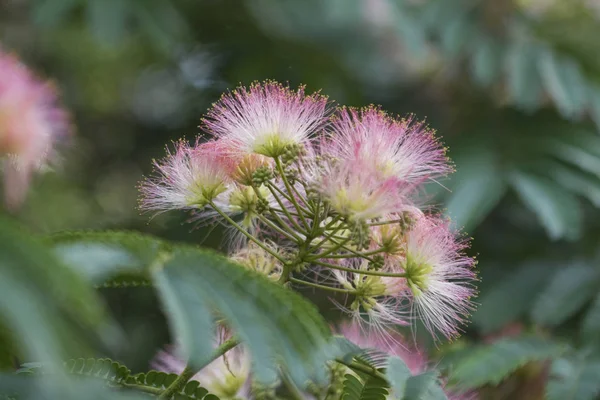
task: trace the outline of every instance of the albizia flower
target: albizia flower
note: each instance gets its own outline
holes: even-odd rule
[[[231,180],[230,175],[233,169],[229,159],[223,154],[214,142],[205,143],[192,148],[186,141],[180,141],[176,144],[174,152],[169,152],[166,158],[160,161],[155,161],[157,176],[144,181],[141,186],[142,197],[140,207],[146,210],[166,211],[176,209],[202,209],[219,195],[226,191]]]
[[[445,150],[436,139],[433,131],[428,129],[423,123],[413,122],[411,118],[407,119],[397,120],[373,105],[362,109],[346,108],[340,109],[333,120],[331,129],[333,133],[327,141],[328,151],[340,158],[347,159],[355,159],[372,164],[380,179],[386,179],[391,177],[410,182],[419,182],[426,178],[434,178],[449,173],[452,169],[445,154]]]
[[[354,220],[365,220],[379,218],[394,213],[400,213],[411,207],[407,194],[413,187],[393,176],[382,179],[369,163],[361,159],[344,159],[330,158],[325,161],[324,167],[318,173],[314,173],[316,180],[313,184],[335,211]],[[331,154],[324,149],[324,154]]]
[[[458,327],[473,308],[471,298],[477,293],[471,284],[476,278],[473,268],[475,261],[462,252],[468,246],[468,242],[459,238],[450,228],[449,221],[441,218],[423,216],[417,220],[405,236],[405,258],[399,263],[387,263],[387,270],[395,272],[404,272],[407,279],[399,284],[392,278],[385,278],[387,293],[399,295],[406,294],[407,287],[412,302],[413,312],[422,319],[425,325],[432,334],[438,331],[448,338],[458,336]]]
[[[240,87],[230,93],[225,94],[211,109],[204,120],[204,127],[212,134],[218,138],[230,141],[235,149],[242,153],[256,153],[271,157],[276,157],[282,155],[290,145],[299,145],[306,144],[310,136],[319,131],[327,122],[326,115],[327,98],[317,93],[310,96],[305,95],[305,90],[303,86],[294,91],[276,82],[268,81],[263,83],[253,83],[250,88]]]
[[[15,207],[23,201],[33,172],[46,164],[52,154],[53,146],[58,139],[70,132],[71,126],[67,112],[59,107],[56,91],[49,83],[38,80],[15,56],[0,52],[0,157],[7,157],[4,161],[5,177],[5,194],[7,204],[11,207]]]
[[[223,400],[238,400],[251,398],[250,391],[251,387],[250,372],[251,363],[248,353],[243,346],[238,345],[224,355],[216,359],[201,370],[190,379],[197,381],[211,393],[216,395]],[[169,351],[160,351],[152,362],[152,368],[163,372],[181,374],[185,367],[186,363]]]

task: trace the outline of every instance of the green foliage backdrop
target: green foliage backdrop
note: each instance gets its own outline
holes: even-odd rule
[[[239,83],[270,78],[323,90],[339,102],[358,106],[374,102],[397,114],[416,113],[442,134],[458,173],[428,189],[428,196],[474,238],[474,253],[478,254],[481,280],[479,306],[460,341],[431,348],[448,383],[480,391],[485,399],[596,399],[600,393],[600,272],[598,259],[600,183],[600,12],[592,1],[480,0],[244,0],[175,0],[30,0],[0,2],[0,44],[18,53],[41,73],[54,78],[75,118],[78,133],[65,148],[60,168],[38,179],[27,203],[16,217],[34,233],[49,236],[55,255],[33,239],[26,255],[14,240],[32,241],[10,222],[0,220],[0,291],[7,298],[0,303],[0,312],[27,344],[36,343],[24,353],[55,359],[110,356],[135,370],[127,377],[147,368],[149,354],[170,340],[165,321],[148,281],[158,279],[159,295],[166,304],[178,303],[178,285],[189,284],[185,261],[199,256],[199,250],[181,245],[179,251],[148,236],[79,233],[50,235],[62,230],[95,229],[129,229],[219,249],[222,231],[192,224],[179,215],[140,216],[136,209],[137,183],[169,140],[196,137],[199,117],[221,92]],[[278,338],[277,346],[291,361],[304,346],[319,344],[323,337],[302,320],[267,320],[246,302],[243,313],[228,316],[233,319],[257,317],[262,323],[294,334]],[[254,287],[242,287],[243,274],[210,253],[214,266],[203,285],[237,293],[232,299],[241,310],[245,296],[271,291],[259,280]],[[81,349],[104,347],[103,354],[69,354],[63,343],[75,320],[100,334],[81,343]],[[350,398],[381,398],[382,385],[349,377],[344,384]],[[423,389],[400,371],[389,383],[403,393]],[[314,308],[274,289],[272,295],[319,319]],[[295,379],[304,379],[320,360],[304,360],[292,370]],[[61,263],[76,266],[101,289],[95,293]],[[259,350],[274,339],[251,331],[241,333]],[[187,320],[187,328],[171,315],[176,329],[210,329],[206,321]],[[174,269],[160,268],[162,251],[181,258]],[[425,398],[436,398],[437,376],[419,376],[434,383]],[[0,345],[1,365],[10,368],[14,361]],[[334,313],[323,299],[313,297],[322,314]],[[188,303],[202,308],[207,300],[199,295]],[[11,261],[27,256],[20,269],[11,268]],[[219,281],[220,274],[240,275],[231,282]],[[113,267],[126,267],[127,274],[111,276]],[[45,317],[63,321],[60,325],[42,325]],[[40,316],[37,301],[46,302],[46,313]],[[114,346],[124,337],[136,346]],[[30,278],[23,287],[17,272]],[[4,347],[20,345],[8,337]],[[98,295],[107,306],[96,308]],[[192,339],[185,346],[203,346]],[[62,285],[78,290],[61,292]],[[125,285],[134,292],[116,290]],[[32,321],[15,317],[28,314]]]

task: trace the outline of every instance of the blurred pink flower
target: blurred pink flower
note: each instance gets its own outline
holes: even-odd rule
[[[24,200],[33,172],[43,167],[52,156],[53,146],[58,138],[70,133],[71,129],[69,114],[59,106],[55,88],[49,83],[40,80],[24,65],[13,55],[0,52],[0,157],[4,157],[5,192],[6,202],[9,207],[15,208]]]

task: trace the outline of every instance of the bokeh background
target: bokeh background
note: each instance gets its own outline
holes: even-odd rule
[[[555,339],[566,344],[565,364],[589,369],[600,382],[598,339],[600,335],[600,273],[598,248],[600,223],[600,0],[4,0],[0,0],[0,47],[16,53],[43,76],[54,79],[78,129],[75,136],[61,149],[62,158],[54,170],[37,178],[29,199],[17,216],[37,233],[50,233],[67,229],[132,229],[218,248],[222,244],[220,232],[188,224],[186,215],[171,213],[151,218],[137,212],[137,183],[150,172],[152,159],[164,156],[164,145],[182,137],[195,141],[201,116],[223,91],[257,80],[273,79],[322,91],[340,104],[359,106],[375,103],[396,114],[413,113],[440,133],[458,172],[430,188],[424,195],[474,239],[472,252],[478,255],[481,281],[478,309],[460,341],[430,349],[435,354],[488,342],[499,336],[530,332]],[[140,288],[126,294],[106,291],[105,298],[137,345],[118,356],[135,370],[144,368],[157,347],[169,341],[159,308],[150,291]],[[525,366],[496,387],[483,388],[484,399],[543,398],[545,380],[557,371],[548,363]],[[326,314],[331,307],[317,298]]]

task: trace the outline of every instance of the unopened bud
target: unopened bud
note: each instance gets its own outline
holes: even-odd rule
[[[274,175],[273,176],[273,172],[271,168],[267,166],[264,166],[257,168],[254,172],[252,176],[252,183],[257,186],[259,186],[266,183],[272,179]]]

